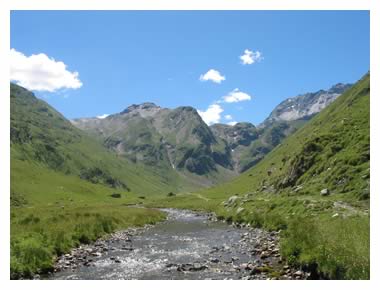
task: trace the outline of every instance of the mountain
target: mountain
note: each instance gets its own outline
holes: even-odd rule
[[[100,138],[106,147],[136,163],[156,167],[168,171],[174,171],[195,182],[204,185],[211,185],[245,171],[257,163],[286,137],[294,132],[319,111],[325,107],[351,85],[337,84],[328,90],[305,94],[286,100],[276,107],[269,117],[263,124],[257,127],[249,123],[238,123],[233,126],[222,124],[206,125],[193,107],[181,107],[173,109],[162,108],[152,103],[145,103],[131,106],[119,113],[111,115],[105,118],[83,118],[71,120],[72,124],[94,136]]]
[[[338,83],[327,90],[320,90],[316,92],[303,94],[298,96],[286,99],[277,106],[275,108],[264,122],[264,125],[270,123],[274,121],[291,121],[304,119],[308,119],[316,114],[326,107],[331,103],[338,97],[353,85],[347,84]]]
[[[234,168],[238,173],[243,172],[255,165],[267,154],[274,148],[282,142],[282,140],[293,133],[315,115],[334,101],[334,100],[353,85],[340,83],[333,86],[326,91],[322,90],[312,93],[308,93],[287,99],[276,106],[267,119],[263,123],[256,127],[249,123],[238,123],[234,126],[230,126],[222,124],[215,124],[210,127],[214,135],[225,141],[226,144],[230,150]]]
[[[94,136],[98,136],[105,146],[120,156],[125,157],[137,164],[152,166],[168,171],[175,171],[189,179],[202,183],[209,184],[220,177],[225,178],[234,174],[230,152],[224,141],[214,135],[211,130],[204,122],[195,109],[191,107],[179,107],[175,109],[162,108],[152,103],[144,103],[137,105],[132,105],[120,113],[111,115],[103,119],[96,118],[76,119],[72,120],[72,124]]]
[[[192,208],[199,208],[216,212],[219,217],[231,221],[247,223],[256,226],[279,230],[283,230],[282,235],[281,253],[292,265],[305,268],[317,275],[334,279],[369,279],[369,218],[370,184],[370,78],[369,73],[293,134],[282,140],[280,144],[268,154],[256,165],[231,181],[187,196],[183,196],[176,202]]]
[[[10,133],[11,149],[11,199],[16,204],[24,200],[33,199],[33,195],[30,193],[32,186],[29,179],[39,180],[40,176],[38,172],[50,173],[60,179],[61,184],[56,184],[48,179],[52,187],[59,186],[68,178],[75,177],[82,181],[78,181],[81,186],[87,183],[102,185],[108,188],[125,192],[132,191],[136,193],[165,193],[184,189],[188,183],[177,175],[168,173],[164,175],[153,167],[146,167],[132,163],[126,159],[119,158],[115,153],[107,149],[99,141],[73,126],[65,117],[55,110],[45,102],[36,98],[31,92],[17,85],[11,83],[10,87],[11,91],[10,97],[11,107]],[[44,188],[47,194],[52,190],[48,186]],[[45,191],[40,189],[40,195]],[[33,178],[29,175],[34,172]]]

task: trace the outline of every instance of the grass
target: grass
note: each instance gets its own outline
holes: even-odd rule
[[[66,175],[61,172],[52,170],[40,164],[11,158],[11,278],[31,278],[34,272],[44,273],[51,271],[55,256],[66,252],[80,243],[88,243],[114,231],[132,226],[140,226],[161,220],[165,217],[161,212],[152,209],[130,208],[125,205],[141,203],[141,193],[135,193],[122,188],[113,188],[100,184],[95,184],[72,175]],[[114,199],[115,194],[120,197]]]
[[[31,278],[34,272],[45,273],[52,270],[55,255],[56,256],[68,252],[72,247],[76,247],[81,243],[88,243],[113,232],[120,229],[124,229],[133,226],[141,226],[145,224],[151,224],[161,220],[166,216],[163,213],[152,209],[132,208],[128,208],[122,205],[94,205],[84,207],[70,206],[72,207],[49,206],[44,207],[12,208],[11,213],[11,278]]]
[[[281,249],[284,256],[288,257],[288,261],[296,266],[301,265],[307,265],[309,268],[318,265],[318,270],[330,279],[369,279],[370,275],[370,250],[369,217],[357,216],[347,219],[338,218],[334,219],[319,218],[298,220],[292,220],[287,231],[286,231],[281,240]]]

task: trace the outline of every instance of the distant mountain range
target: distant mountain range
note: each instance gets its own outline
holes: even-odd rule
[[[250,123],[238,123],[233,126],[222,124],[207,126],[194,108],[190,107],[179,107],[175,109],[162,108],[152,103],[145,103],[130,106],[121,112],[101,119],[96,117],[75,119],[71,121],[73,125],[87,132],[101,140],[106,147],[127,158],[134,162],[169,170],[174,170],[192,178],[199,176],[208,176],[208,180],[221,176],[225,179],[229,176],[233,176],[248,169],[258,162],[287,136],[294,132],[308,120],[332,102],[341,94],[352,86],[349,84],[336,84],[327,91],[322,90],[297,96],[284,101],[275,108],[267,119],[257,127]]]

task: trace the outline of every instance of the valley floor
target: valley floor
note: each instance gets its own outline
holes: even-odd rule
[[[280,231],[280,253],[292,267],[300,267],[308,271],[315,272],[322,278],[329,279],[370,279],[370,251],[369,208],[368,201],[358,202],[342,201],[340,196],[323,197],[319,196],[287,196],[264,194],[235,196],[211,193],[206,191],[199,193],[178,194],[176,197],[157,199],[145,202],[146,206],[157,207],[163,207],[184,208],[216,213],[217,218],[234,224],[243,225],[248,224],[253,227]]]

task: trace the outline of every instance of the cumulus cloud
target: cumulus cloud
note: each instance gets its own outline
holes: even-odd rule
[[[220,121],[222,112],[224,111],[222,107],[220,105],[216,104],[211,104],[207,109],[206,111],[197,110],[199,115],[201,116],[204,122],[208,125],[209,125],[221,122]]]
[[[233,119],[232,115],[226,115],[223,117],[227,120],[232,120]]]
[[[97,116],[98,119],[103,119],[109,116],[109,114],[105,114]]]
[[[205,73],[206,74],[200,76],[200,80],[203,81],[211,81],[219,84],[223,81],[225,80],[225,76],[222,76],[220,72],[216,70],[212,69],[211,69]]]
[[[82,82],[80,81],[78,72],[70,72],[62,61],[57,61],[43,53],[37,54],[32,54],[31,56],[27,56],[22,53],[15,50],[16,49],[10,49],[10,80],[30,90],[54,92],[60,89],[77,89],[82,86]]]
[[[222,98],[220,102],[230,103],[234,103],[243,101],[247,101],[251,100],[251,96],[248,94],[239,90],[237,87],[236,89],[235,89],[227,95],[223,97]]]
[[[249,65],[262,60],[262,53],[259,51],[252,51],[248,49],[244,49],[244,54],[240,56],[240,59],[243,65]]]
[[[237,122],[236,121],[232,121],[227,123],[228,125],[233,126],[237,124]]]

